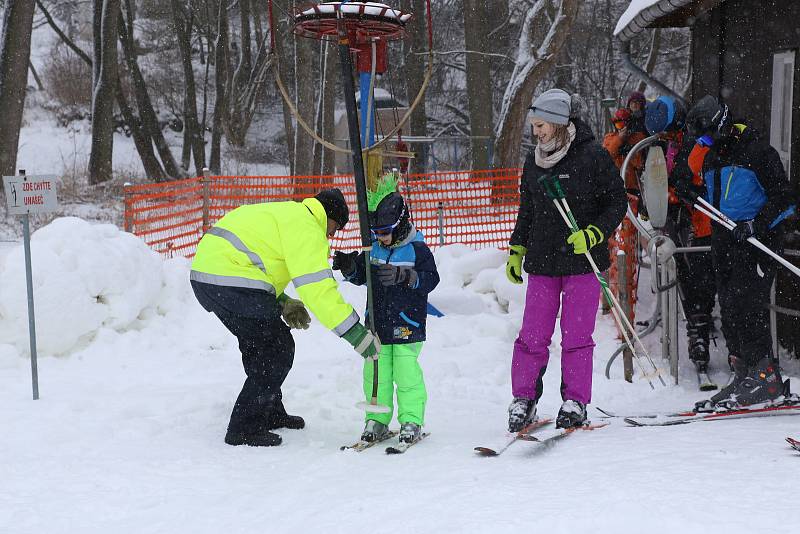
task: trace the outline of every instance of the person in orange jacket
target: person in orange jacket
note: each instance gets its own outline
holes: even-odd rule
[[[603,146],[611,156],[616,166],[620,170],[631,148],[646,137],[646,133],[638,130],[632,130],[632,115],[630,110],[626,108],[621,108],[616,111],[613,120],[615,131],[605,135],[603,139]],[[638,195],[639,189],[639,178],[644,167],[644,160],[641,153],[636,153],[631,161],[624,178],[626,191]]]

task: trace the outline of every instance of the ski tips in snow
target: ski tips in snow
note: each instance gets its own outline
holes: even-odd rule
[[[793,449],[799,452],[800,452],[800,440],[797,440],[790,437],[786,437],[786,440]]]
[[[514,443],[535,431],[553,422],[553,418],[541,418],[543,419],[538,419],[511,436],[502,446],[495,448],[484,447],[482,446],[474,447],[475,452],[482,456],[491,457],[498,456],[501,454]]]
[[[419,435],[419,437],[413,441],[409,442],[401,442],[394,446],[390,446],[385,449],[386,454],[392,455],[405,453],[409,448],[418,443],[431,434],[427,432],[424,432]]]

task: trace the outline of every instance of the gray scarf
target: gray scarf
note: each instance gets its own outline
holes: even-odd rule
[[[569,140],[564,146],[558,147],[556,137],[545,143],[539,142],[535,148],[535,159],[536,165],[542,168],[548,169],[553,167],[565,156],[576,136],[576,127],[571,121],[567,127],[569,136]]]

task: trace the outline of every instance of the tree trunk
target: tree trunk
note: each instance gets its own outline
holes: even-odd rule
[[[661,36],[661,32],[660,28],[655,28],[653,31],[650,49],[646,63],[645,70],[648,74],[652,74],[655,68],[660,50]],[[640,81],[637,91],[644,93],[647,87],[647,83],[644,81]]]
[[[226,109],[226,93],[227,79],[229,75],[228,62],[228,20],[225,0],[221,0],[219,4],[217,39],[215,45],[215,86],[216,90],[215,103],[212,121],[212,142],[210,158],[210,168],[213,173],[221,174],[221,144],[223,132],[223,125]]]
[[[492,91],[490,60],[486,54],[488,50],[488,32],[490,28],[487,0],[464,0],[463,18],[466,53],[466,81],[470,122],[472,165],[472,170],[482,170],[490,168],[489,150],[493,128]]]
[[[425,0],[404,0],[402,5],[406,10],[410,9],[415,15],[408,27],[410,38],[405,41],[407,48],[405,56],[406,101],[410,105],[420,90],[424,81],[426,67],[425,63],[426,59],[425,53],[428,47],[428,36],[426,6]],[[410,120],[410,133],[414,136],[427,136],[427,117],[425,109],[426,96],[412,114]],[[427,156],[429,145],[422,143],[415,146],[417,158],[411,162],[412,172],[425,172]]]
[[[190,168],[190,154],[194,154],[195,168],[195,176],[201,176],[205,163],[205,150],[203,140],[203,133],[200,129],[198,120],[196,86],[192,63],[191,42],[191,36],[193,13],[186,15],[181,8],[179,0],[171,0],[171,4],[175,29],[180,51],[185,82],[184,89],[184,140],[182,166],[188,172]]]
[[[101,13],[99,38],[95,36],[95,45],[100,44],[100,50],[95,50],[96,63],[93,68],[96,76],[93,82],[92,117],[92,140],[88,171],[90,184],[94,185],[111,179],[113,168],[112,164],[114,124],[113,119],[117,72],[117,31],[120,9],[120,0],[104,0],[100,13]],[[95,30],[99,26],[95,21]]]
[[[15,175],[20,131],[22,121],[27,83],[28,64],[30,56],[32,24],[35,4],[34,0],[11,0],[6,2],[2,32],[2,40],[0,52],[0,108],[4,114],[0,123],[0,170],[5,175]]]
[[[538,85],[551,69],[575,19],[581,0],[537,0],[536,4],[527,13],[522,29],[516,64],[506,89],[497,128],[497,137],[495,145],[495,168],[516,167],[520,165],[521,144],[527,117],[527,109],[531,104],[533,95]]]
[[[324,76],[321,93],[321,109],[319,115],[319,122],[320,126],[318,130],[322,138],[330,140],[334,139],[334,114],[336,103],[338,70],[337,49],[332,43],[324,43],[324,64],[323,68]],[[315,172],[324,175],[332,175],[335,171],[335,153],[320,144],[315,144]]]
[[[295,66],[296,108],[307,124],[313,125],[316,107],[315,96],[316,83],[314,70],[315,49],[315,42],[309,39],[294,36],[296,53]],[[295,134],[294,153],[295,157],[294,168],[295,175],[308,175],[313,174],[313,158],[315,141],[303,128],[295,127]]]
[[[133,140],[143,165],[146,175],[150,180],[158,182],[165,180],[165,174],[161,164],[155,154],[150,136],[146,134],[140,122],[133,112],[125,95],[119,76],[117,76],[116,83],[116,99],[122,115],[126,123],[130,129]]]
[[[128,16],[127,27],[122,16],[118,23],[120,40],[131,79],[131,83],[143,128],[153,141],[166,173],[172,178],[184,178],[187,173],[177,164],[160,128],[156,114],[151,101],[145,80],[139,67],[132,31],[133,24],[131,0],[125,0],[128,7]]]
[[[283,46],[284,41],[286,41],[288,32],[278,26],[278,20],[275,20],[276,26],[273,30],[276,35],[276,53],[280,59],[279,66],[279,74],[288,91],[291,86],[294,73],[292,67],[294,60],[293,55],[289,53],[290,47]],[[289,107],[282,98],[283,120],[287,148],[289,168],[289,175],[295,175],[295,136],[292,113]],[[289,8],[289,0],[272,0],[277,13],[286,13]]]

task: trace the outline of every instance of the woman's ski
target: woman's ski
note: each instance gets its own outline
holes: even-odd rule
[[[799,452],[800,452],[800,441],[787,436],[786,440],[790,445],[792,448]]]
[[[480,446],[473,448],[479,455],[488,457],[499,456],[514,443],[519,440],[526,440],[533,432],[550,424],[553,420],[550,418],[546,418],[542,419],[539,419],[528,425],[508,439],[505,444],[497,448],[492,448]]]

